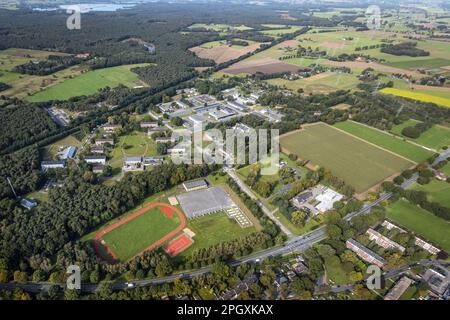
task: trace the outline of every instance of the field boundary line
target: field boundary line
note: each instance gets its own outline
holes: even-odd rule
[[[405,157],[398,154],[390,150],[384,148],[375,144],[364,139],[354,135],[341,129],[322,122],[318,122],[321,123],[322,123],[328,126],[337,130],[350,136],[366,143],[391,154],[407,161],[413,164],[418,164],[418,163]]]
[[[435,149],[426,147],[407,138],[403,138],[399,136],[389,132],[370,126],[366,124],[357,122],[353,120],[347,120],[349,121],[356,124],[378,131],[382,133],[390,136],[402,141],[407,142],[411,144],[424,149],[428,151],[434,152],[438,152]]]

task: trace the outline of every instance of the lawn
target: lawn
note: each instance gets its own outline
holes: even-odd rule
[[[120,261],[125,261],[142,252],[148,247],[179,227],[181,225],[181,221],[176,213],[170,218],[165,215],[160,209],[159,207],[155,207],[136,217],[105,234],[101,238],[116,254]]]
[[[148,64],[134,64],[132,65],[126,65],[101,69],[86,72],[71,79],[66,80],[61,83],[52,86],[31,96],[27,97],[27,100],[33,102],[37,102],[53,100],[66,100],[72,97],[78,96],[95,94],[98,90],[107,87],[115,87],[121,84],[128,87],[132,87],[145,84],[141,81],[140,81],[137,74],[131,71],[131,69],[150,65]]]
[[[119,137],[119,141],[115,146],[112,152],[111,156],[110,165],[114,168],[121,167],[122,163],[123,157],[130,156],[157,156],[156,148],[156,144],[146,133],[142,132],[135,132],[130,134]]]
[[[447,251],[450,251],[450,223],[438,217],[423,209],[412,204],[405,199],[401,199],[387,207],[387,217],[395,223],[408,229],[416,233],[418,236],[430,241]]]
[[[388,134],[361,124],[351,121],[346,121],[335,124],[335,127],[345,131],[351,134],[392,152],[416,162],[421,162],[432,156],[433,153],[413,144]]]
[[[441,97],[427,93],[423,93],[413,92],[408,90],[404,90],[393,88],[385,88],[381,90],[382,93],[387,94],[394,95],[402,97],[420,101],[423,102],[433,103],[450,108],[450,99],[448,98]]]
[[[448,164],[444,166],[441,170],[442,171],[448,176],[450,176],[450,163],[448,163]]]
[[[194,219],[188,221],[187,228],[191,229],[196,234],[194,237],[194,244],[179,255],[182,256],[187,256],[195,250],[212,246],[222,242],[229,241],[243,237],[252,233],[256,232],[256,228],[252,227],[243,229],[233,220],[227,217],[226,213],[222,211],[208,215],[207,215]]]
[[[413,165],[413,163],[350,135],[335,128],[322,123],[304,127],[304,130],[292,132],[280,137],[280,144],[284,152],[297,154],[300,158],[309,160],[313,163],[331,170],[333,174],[339,177],[355,188],[358,193],[365,191],[396,173],[405,169]]]
[[[348,284],[352,282],[348,279],[348,274],[344,269],[339,257],[335,256],[332,256],[326,259],[325,260],[325,267],[327,274],[328,278],[333,281],[335,285]]]
[[[73,146],[78,147],[81,145],[81,142],[77,139],[74,136],[70,135],[50,145],[44,147],[41,154],[42,158],[46,160],[57,160],[57,153],[65,148],[69,146]]]
[[[429,184],[423,185],[418,184],[414,185],[413,189],[415,190],[422,191],[426,192],[429,200],[433,202],[437,202],[443,206],[450,208],[450,183],[445,182],[433,179]]]

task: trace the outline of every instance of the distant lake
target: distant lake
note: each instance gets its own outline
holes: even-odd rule
[[[92,12],[114,12],[118,10],[125,9],[129,9],[135,6],[137,4],[132,3],[126,4],[110,4],[104,3],[106,4],[85,4],[63,5],[58,6],[60,7],[48,8],[33,8],[33,10],[38,11],[54,11],[60,9],[61,9],[65,10],[74,6],[78,6],[81,8],[81,12],[83,13]]]

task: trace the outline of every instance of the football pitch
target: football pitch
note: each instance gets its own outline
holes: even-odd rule
[[[162,244],[184,229],[186,221],[183,215],[179,209],[164,203],[153,203],[122,219],[99,232],[95,237],[97,242],[106,248],[112,258],[121,261],[126,261],[135,256],[145,251],[150,250]],[[101,249],[96,252],[101,254]]]
[[[292,153],[297,155],[303,159],[309,160],[313,163],[330,170],[335,175],[341,178],[348,184],[354,187],[357,193],[364,192],[389,177],[415,164],[394,154],[323,123],[318,123],[310,126],[305,126],[303,130],[292,132],[280,137],[280,142],[282,150],[287,153]]]

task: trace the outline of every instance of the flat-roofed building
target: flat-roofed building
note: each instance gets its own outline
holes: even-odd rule
[[[65,160],[61,160],[55,161],[52,160],[48,161],[42,161],[41,164],[41,169],[44,171],[50,169],[62,169],[66,167],[66,162]]]
[[[364,246],[360,243],[355,240],[350,238],[346,242],[346,247],[354,252],[363,260],[371,264],[374,264],[381,268],[385,265],[385,260],[380,256],[374,252]]]
[[[227,104],[231,107],[241,112],[245,112],[248,111],[248,107],[236,101],[228,101]]]
[[[159,123],[157,121],[154,121],[150,122],[141,122],[140,125],[141,128],[155,128],[159,127]]]
[[[388,293],[384,298],[384,300],[399,300],[400,298],[406,291],[414,281],[408,277],[404,276],[405,277],[402,277]]]
[[[200,180],[188,181],[183,183],[183,187],[184,187],[186,191],[192,191],[197,190],[204,189],[208,187],[208,185],[205,179],[198,179]]]
[[[103,146],[99,145],[100,146],[95,145],[90,148],[90,153],[95,154],[102,154],[104,153],[104,149]]]
[[[92,172],[96,174],[100,174],[103,173],[104,167],[106,166],[102,165],[94,165],[92,168]]]
[[[102,138],[100,139],[96,139],[95,141],[95,145],[100,146],[107,144],[112,145],[110,146],[114,146],[114,140],[109,138]]]
[[[109,134],[121,129],[123,127],[120,125],[110,124],[106,124],[101,127],[104,132]]]
[[[380,233],[371,228],[370,228],[365,232],[368,234],[371,241],[375,241],[376,244],[386,249],[396,249],[402,252],[406,251],[405,250],[405,247],[404,247],[392,240],[384,236]]]
[[[105,165],[106,163],[106,156],[104,155],[89,155],[85,157],[85,161],[90,164],[101,164]]]
[[[329,188],[326,188],[322,193],[315,197],[316,201],[320,202],[314,207],[318,210],[318,211],[323,213],[332,209],[333,209],[334,202],[335,203],[343,199],[345,197],[344,196],[333,190]]]

